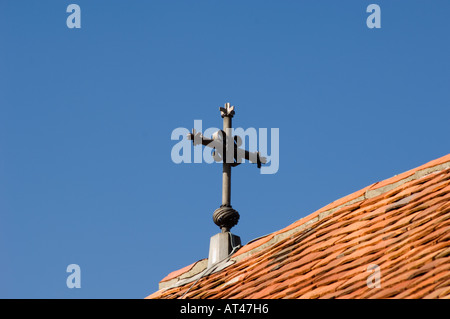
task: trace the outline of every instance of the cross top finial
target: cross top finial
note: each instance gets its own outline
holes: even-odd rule
[[[230,106],[230,103],[225,103],[225,107],[220,107],[221,116],[222,118],[227,117],[233,117],[235,113],[234,108],[234,106]]]

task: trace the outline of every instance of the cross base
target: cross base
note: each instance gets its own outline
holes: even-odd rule
[[[211,237],[210,241],[210,245],[208,261],[208,268],[214,264],[227,258],[233,250],[233,248],[236,248],[241,245],[240,237],[229,232],[221,232]]]

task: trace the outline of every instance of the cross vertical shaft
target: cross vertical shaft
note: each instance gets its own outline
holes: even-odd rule
[[[223,159],[223,172],[222,195],[222,206],[231,206],[231,165],[225,156]],[[232,140],[231,132],[232,122],[232,116],[223,116],[223,131],[227,134],[223,141],[228,141]],[[225,106],[229,107],[229,103]]]
[[[234,161],[234,141],[231,130],[232,124],[232,118],[235,114],[234,110],[234,106],[230,106],[230,103],[226,103],[224,108],[220,108],[221,116],[223,119],[223,130],[224,134],[222,137],[222,143],[219,147],[221,146],[223,166],[222,173],[223,177],[222,184],[222,205],[213,212],[213,222],[220,227],[223,234],[224,233],[229,232],[231,228],[237,224],[240,216],[238,212],[231,207],[231,168]]]

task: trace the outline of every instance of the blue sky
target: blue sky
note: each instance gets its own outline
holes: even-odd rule
[[[0,298],[142,298],[157,290],[159,280],[170,272],[208,256],[209,238],[220,230],[212,223],[212,214],[221,201],[221,164],[174,164],[170,156],[172,147],[171,132],[178,127],[192,128],[195,119],[202,119],[204,128],[223,125],[218,108],[228,101],[237,108],[233,126],[280,129],[280,168],[275,175],[262,175],[251,163],[234,168],[232,175],[232,206],[241,213],[240,223],[231,230],[245,242],[282,228],[345,195],[449,153],[450,85],[449,1],[105,1],[24,1],[0,0]],[[366,7],[372,2],[381,6],[381,29],[368,29]],[[66,7],[73,2],[81,6],[81,29],[68,29]],[[74,263],[81,267],[81,289],[66,288],[67,266]]]

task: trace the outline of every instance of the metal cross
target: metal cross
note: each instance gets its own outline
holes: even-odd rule
[[[192,140],[194,145],[203,145],[213,149],[213,157],[216,162],[223,161],[222,186],[222,205],[213,212],[213,222],[220,227],[223,232],[227,232],[238,223],[239,217],[239,213],[231,207],[231,168],[241,164],[243,159],[249,160],[251,163],[255,163],[259,169],[262,164],[266,164],[267,161],[265,157],[261,157],[259,152],[252,152],[239,148],[242,144],[242,139],[238,136],[232,136],[232,119],[235,113],[234,106],[230,106],[230,103],[226,103],[224,107],[220,107],[220,112],[223,119],[223,130],[220,130],[213,134],[212,139],[204,137],[201,133],[194,130],[188,134],[188,139]]]

